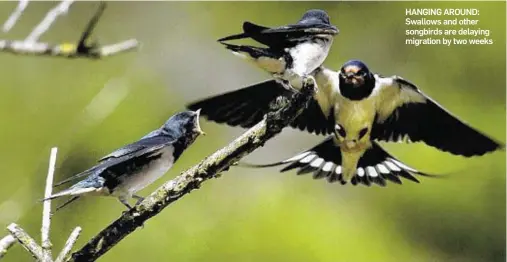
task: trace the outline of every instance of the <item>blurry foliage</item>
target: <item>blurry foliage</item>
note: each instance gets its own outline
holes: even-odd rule
[[[464,120],[501,141],[505,142],[505,71],[505,2],[196,2],[115,2],[110,4],[94,35],[102,44],[135,36],[144,44],[140,51],[98,61],[16,56],[0,53],[2,77],[0,83],[1,143],[0,228],[16,221],[33,235],[39,232],[41,205],[35,201],[42,196],[49,149],[55,145],[60,147],[57,174],[58,180],[82,170],[113,149],[136,139],[160,125],[173,113],[183,110],[186,102],[264,80],[267,75],[224,50],[216,41],[219,37],[239,32],[244,19],[267,25],[278,25],[297,21],[303,12],[311,8],[324,8],[341,31],[325,64],[334,70],[349,59],[363,59],[374,71],[387,75],[396,74],[408,79]],[[427,172],[448,175],[440,179],[422,178],[422,184],[390,185],[386,188],[345,187],[291,174],[279,174],[276,169],[254,170],[235,168],[171,206],[109,252],[102,260],[107,261],[390,261],[505,261],[505,152],[500,152],[470,159],[449,155],[424,145],[385,144],[387,149],[406,163]],[[493,45],[473,46],[408,46],[404,44],[405,8],[480,8],[480,28],[492,29]],[[118,216],[124,207],[112,198],[87,198],[54,215],[52,236],[56,247],[60,246],[75,225],[84,227],[79,246]],[[209,135],[199,139],[164,178],[169,179],[234,138],[242,131],[203,121],[203,128]],[[283,158],[310,147],[323,138],[287,130],[250,158],[260,162]],[[51,30],[42,37],[42,41],[59,42],[76,39],[98,3],[81,3],[74,4],[67,16],[60,18]],[[30,4],[17,26],[2,38],[22,40],[54,3],[35,2]],[[6,257],[4,261],[30,261],[30,256],[16,245]],[[0,6],[0,18],[6,19],[17,3],[4,1]],[[86,109],[101,90],[109,85],[110,90],[90,109]],[[141,192],[146,195],[162,181]],[[110,115],[103,108],[112,107]]]

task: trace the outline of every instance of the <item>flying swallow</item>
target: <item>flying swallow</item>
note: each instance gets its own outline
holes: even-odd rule
[[[334,151],[335,159],[334,165],[340,166],[340,179],[344,182],[351,181],[354,177],[364,173],[359,168],[367,171],[364,158],[372,155],[366,152],[378,152],[375,162],[367,162],[371,165],[384,162],[380,147],[373,141],[414,142],[421,141],[442,151],[467,157],[477,156],[503,148],[502,144],[487,136],[457,118],[407,80],[397,76],[386,77],[371,72],[362,61],[353,60],[346,63],[339,72],[320,67],[313,74],[320,91],[314,95],[308,106],[290,125],[317,134],[331,134],[333,138],[325,142],[325,147],[316,153],[323,151],[329,152]],[[250,127],[262,119],[263,115],[270,111],[270,104],[279,96],[290,96],[283,87],[273,88],[278,84],[272,80],[193,103],[188,107],[202,106],[203,114],[209,119],[219,123],[226,123],[232,126]],[[394,169],[402,167],[394,162]],[[398,161],[390,156],[386,157]]]
[[[243,27],[243,33],[222,38],[217,40],[236,55],[254,62],[257,66],[271,74],[274,78],[287,89],[294,88],[297,90],[302,87],[302,77],[308,75],[317,68],[322,65],[328,54],[333,41],[333,37],[339,32],[335,26],[330,24],[329,17],[326,12],[319,10],[308,10],[297,23],[273,28],[258,25],[248,22],[244,22]],[[258,47],[246,45],[236,45],[225,43],[225,41],[234,40],[245,38],[250,38],[267,47]]]
[[[46,199],[52,199],[64,196],[72,197],[61,206],[57,210],[85,195],[112,196],[117,197],[121,203],[130,209],[128,201],[131,197],[137,199],[137,204],[144,199],[134,193],[153,183],[168,171],[178,159],[186,148],[191,145],[200,134],[204,134],[199,125],[199,110],[178,113],[169,118],[162,127],[151,132],[137,141],[120,148],[99,160],[98,164],[55,185],[58,186],[82,177],[86,177],[69,188],[54,194]]]

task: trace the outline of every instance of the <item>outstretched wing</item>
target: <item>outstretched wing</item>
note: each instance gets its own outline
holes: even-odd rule
[[[387,141],[400,141],[407,138],[411,141],[422,141],[429,145],[450,153],[467,157],[485,154],[503,147],[500,143],[487,136],[460,120],[418,89],[415,85],[399,77],[383,77],[376,74],[377,82],[374,92],[381,106],[377,109],[377,118],[372,129],[372,139]]]
[[[187,106],[191,110],[201,109],[201,115],[206,116],[208,120],[214,121],[218,123],[225,123],[231,126],[240,126],[244,128],[252,127],[263,119],[264,115],[268,113],[272,108],[278,97],[290,97],[292,92],[284,88],[274,80],[270,80],[264,82],[227,93],[204,99],[193,103]],[[316,100],[311,100],[308,106],[290,125],[295,128],[318,134],[328,134],[332,133],[333,127],[332,119],[324,116]]]
[[[284,172],[294,169],[298,169],[297,174],[300,175],[309,173],[313,173],[313,179],[327,178],[330,183],[339,181],[342,184],[347,184],[342,177],[342,156],[339,146],[335,144],[331,136],[316,146],[289,159],[275,163],[263,165],[258,165],[246,164],[252,167],[268,167],[289,164],[279,171]],[[366,151],[360,159],[357,166],[356,174],[352,177],[351,182],[354,185],[361,184],[369,186],[373,183],[382,186],[386,186],[386,180],[399,184],[403,183],[398,177],[402,177],[415,182],[419,182],[412,174],[427,176],[432,176],[414,169],[402,163],[384,150],[378,144],[374,142],[371,148]]]

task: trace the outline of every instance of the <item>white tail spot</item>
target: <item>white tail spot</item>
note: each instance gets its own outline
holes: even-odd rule
[[[311,163],[312,168],[313,167],[320,167],[320,166],[324,161],[324,159],[323,158],[319,158],[315,160]]]
[[[359,167],[358,169],[357,167],[357,175],[361,177],[363,177],[365,174],[365,170],[363,168]]]
[[[384,161],[384,162],[390,170],[395,171],[401,171],[401,169],[396,165],[388,160]]]
[[[412,172],[417,172],[416,170],[402,163],[401,162],[394,159],[390,158],[391,163],[392,162],[403,169],[405,169]]]
[[[369,165],[366,169],[369,176],[372,177],[378,177],[378,174],[374,167],[370,166]]]
[[[305,152],[303,153],[302,153],[291,158],[284,161],[283,162],[285,163],[297,161],[301,159],[311,153],[309,152]]]
[[[383,174],[388,174],[390,173],[388,168],[385,166],[381,164],[377,164],[376,166],[379,171]]]
[[[326,172],[332,171],[331,170],[333,166],[333,163],[332,162],[328,162],[323,166],[322,170]]]
[[[302,163],[308,163],[316,157],[315,155],[310,155],[308,156],[307,156],[300,161]]]

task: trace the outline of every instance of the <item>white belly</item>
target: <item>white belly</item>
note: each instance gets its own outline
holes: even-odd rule
[[[300,76],[306,75],[310,73],[322,65],[328,54],[332,43],[332,38],[326,43],[322,40],[318,39],[317,42],[311,42],[299,44],[298,46],[290,51],[290,54],[293,58],[293,72]]]
[[[129,198],[138,191],[141,190],[150,185],[165,174],[172,166],[174,161],[173,152],[174,151],[173,147],[167,147],[162,150],[162,156],[159,158],[151,162],[145,167],[136,173],[125,177],[122,182],[118,187],[114,189],[113,195],[120,197],[120,196]]]

